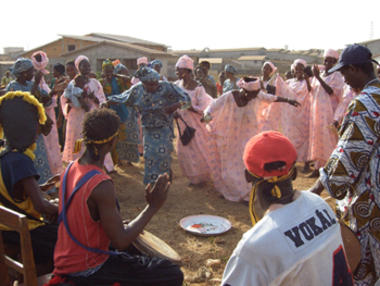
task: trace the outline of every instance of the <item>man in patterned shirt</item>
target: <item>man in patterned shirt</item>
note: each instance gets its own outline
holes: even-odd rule
[[[350,103],[339,133],[339,140],[325,167],[321,168],[319,179],[312,188],[312,192],[320,194],[325,188],[330,195],[340,201],[339,206],[343,218],[347,219],[346,223],[354,232],[361,243],[361,261],[354,274],[355,285],[373,285],[380,277],[380,178],[379,174],[380,156],[380,81],[376,76],[374,70],[372,55],[369,49],[363,46],[355,44],[347,47],[341,54],[338,64],[328,71],[331,72],[339,70],[345,78],[345,82],[353,88],[361,90],[360,94]]]

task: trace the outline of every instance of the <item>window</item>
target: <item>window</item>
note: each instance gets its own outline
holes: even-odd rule
[[[76,48],[76,46],[71,44],[71,46],[69,43],[68,47],[68,51],[74,51]]]

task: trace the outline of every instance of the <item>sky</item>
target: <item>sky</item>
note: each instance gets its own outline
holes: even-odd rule
[[[347,44],[375,39],[380,39],[380,0],[286,0],[233,0],[229,1],[199,0],[184,1],[180,0],[143,0],[139,1],[121,0],[92,1],[76,0],[53,1],[49,0],[7,0],[2,2],[2,11],[0,19],[0,54],[4,47],[22,47],[26,50],[33,49],[59,38],[59,34],[76,35],[83,35],[96,32],[130,36],[167,45],[173,50],[243,48],[263,47],[268,49],[273,48],[287,48],[291,50],[317,49],[343,49]]]

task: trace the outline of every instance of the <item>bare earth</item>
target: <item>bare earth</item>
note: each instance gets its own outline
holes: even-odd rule
[[[173,166],[174,178],[165,204],[148,225],[146,229],[170,245],[182,258],[182,270],[185,275],[185,285],[219,285],[225,265],[233,250],[241,238],[242,234],[251,227],[248,206],[242,203],[231,202],[224,199],[214,190],[211,184],[196,187],[190,186],[188,181],[181,173],[175,153],[173,153]],[[123,218],[128,219],[134,218],[145,206],[144,187],[142,183],[143,171],[143,162],[129,166],[125,165],[117,169],[117,173],[111,175],[115,184]],[[179,222],[184,216],[202,214],[218,215],[226,218],[232,223],[232,228],[225,234],[213,237],[199,237],[186,232],[180,228]],[[308,189],[316,179],[307,179],[305,175],[298,171],[298,177],[294,184],[296,189],[301,190]],[[211,259],[221,261],[207,261]],[[302,166],[298,166],[299,171]]]

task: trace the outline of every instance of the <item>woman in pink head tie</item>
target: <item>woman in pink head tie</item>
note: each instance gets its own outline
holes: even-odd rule
[[[310,168],[308,160],[309,134],[310,104],[311,96],[310,97],[311,87],[309,77],[305,71],[308,63],[302,59],[296,59],[291,66],[291,70],[295,77],[286,81],[286,82],[297,100],[302,105],[297,109],[287,108],[285,107],[289,122],[291,122],[284,133],[292,142],[297,151],[297,162],[305,162],[303,172],[309,172]]]
[[[140,57],[137,59],[137,63],[138,69],[139,69],[144,66],[148,66],[149,62],[148,63],[148,58],[146,57]],[[137,77],[133,76],[131,80],[131,84],[134,85],[140,82],[140,81]]]
[[[177,151],[179,163],[183,173],[190,181],[191,184],[196,185],[208,181],[210,178],[211,168],[209,160],[210,148],[212,145],[211,139],[205,125],[200,122],[203,112],[206,108],[213,100],[211,96],[207,94],[203,86],[193,79],[193,61],[189,56],[185,55],[179,58],[176,64],[176,73],[178,80],[174,83],[182,88],[190,96],[192,105],[189,109],[177,111],[178,116],[182,117],[190,126],[196,129],[195,135],[188,145],[184,146],[180,140],[177,140]],[[182,132],[186,127],[180,119],[177,120]]]
[[[44,108],[46,112],[53,122],[52,128],[50,132],[47,136],[43,136],[44,141],[46,146],[47,155],[52,174],[60,174],[62,170],[62,158],[60,150],[57,127],[56,122],[55,107],[57,107],[57,98],[54,91],[50,89],[45,80],[43,76],[49,74],[49,72],[46,68],[49,62],[49,60],[46,53],[42,51],[37,51],[32,54],[31,58],[34,68],[37,72],[35,77],[37,78],[41,77],[39,87],[47,92],[52,98],[52,103]]]
[[[84,85],[79,86],[78,80],[74,79],[70,82],[63,95],[61,103],[63,104],[62,109],[70,111],[65,115],[67,119],[65,144],[63,152],[63,161],[68,163],[80,157],[84,150],[80,153],[74,153],[76,141],[81,138],[82,123],[86,112],[99,107],[101,103],[106,102],[102,86],[99,81],[91,77],[90,78],[91,71],[91,67],[88,57],[81,55],[75,59],[75,65],[80,75]],[[113,171],[113,163],[110,154],[107,154],[104,165],[108,173]],[[73,101],[69,102],[73,98],[77,98],[81,105],[75,105]],[[66,108],[69,104],[70,109]]]
[[[261,88],[261,82],[258,78],[244,77],[238,81],[239,90],[232,90],[222,95],[212,102],[204,112],[204,121],[208,122],[208,127],[210,132],[215,139],[217,147],[215,154],[210,154],[211,160],[215,166],[212,167],[220,173],[218,183],[215,187],[227,200],[236,201],[248,201],[251,187],[246,181],[244,175],[244,164],[242,158],[246,142],[254,135],[259,133],[258,124],[258,111],[263,101],[272,102],[286,102],[297,107],[300,104],[296,101],[266,93]]]
[[[286,112],[283,111],[284,106],[279,105],[271,103],[268,106],[268,103],[263,103],[260,108],[260,127],[260,131],[274,130],[284,132],[287,127],[287,123]],[[290,94],[288,87],[284,81],[277,72],[277,67],[271,62],[268,61],[263,64],[262,69],[262,73],[263,75],[261,79],[262,84],[261,88],[262,88],[264,92],[274,95],[293,98]]]
[[[337,133],[333,125],[333,120],[334,112],[343,94],[344,80],[340,72],[329,73],[329,70],[336,64],[340,54],[336,50],[329,49],[324,53],[324,71],[320,72],[318,65],[313,65],[313,71],[314,77],[312,83],[312,96],[310,114],[309,153],[309,160],[314,161],[314,170],[310,177],[319,177],[319,168],[323,166],[327,161],[337,142]]]

